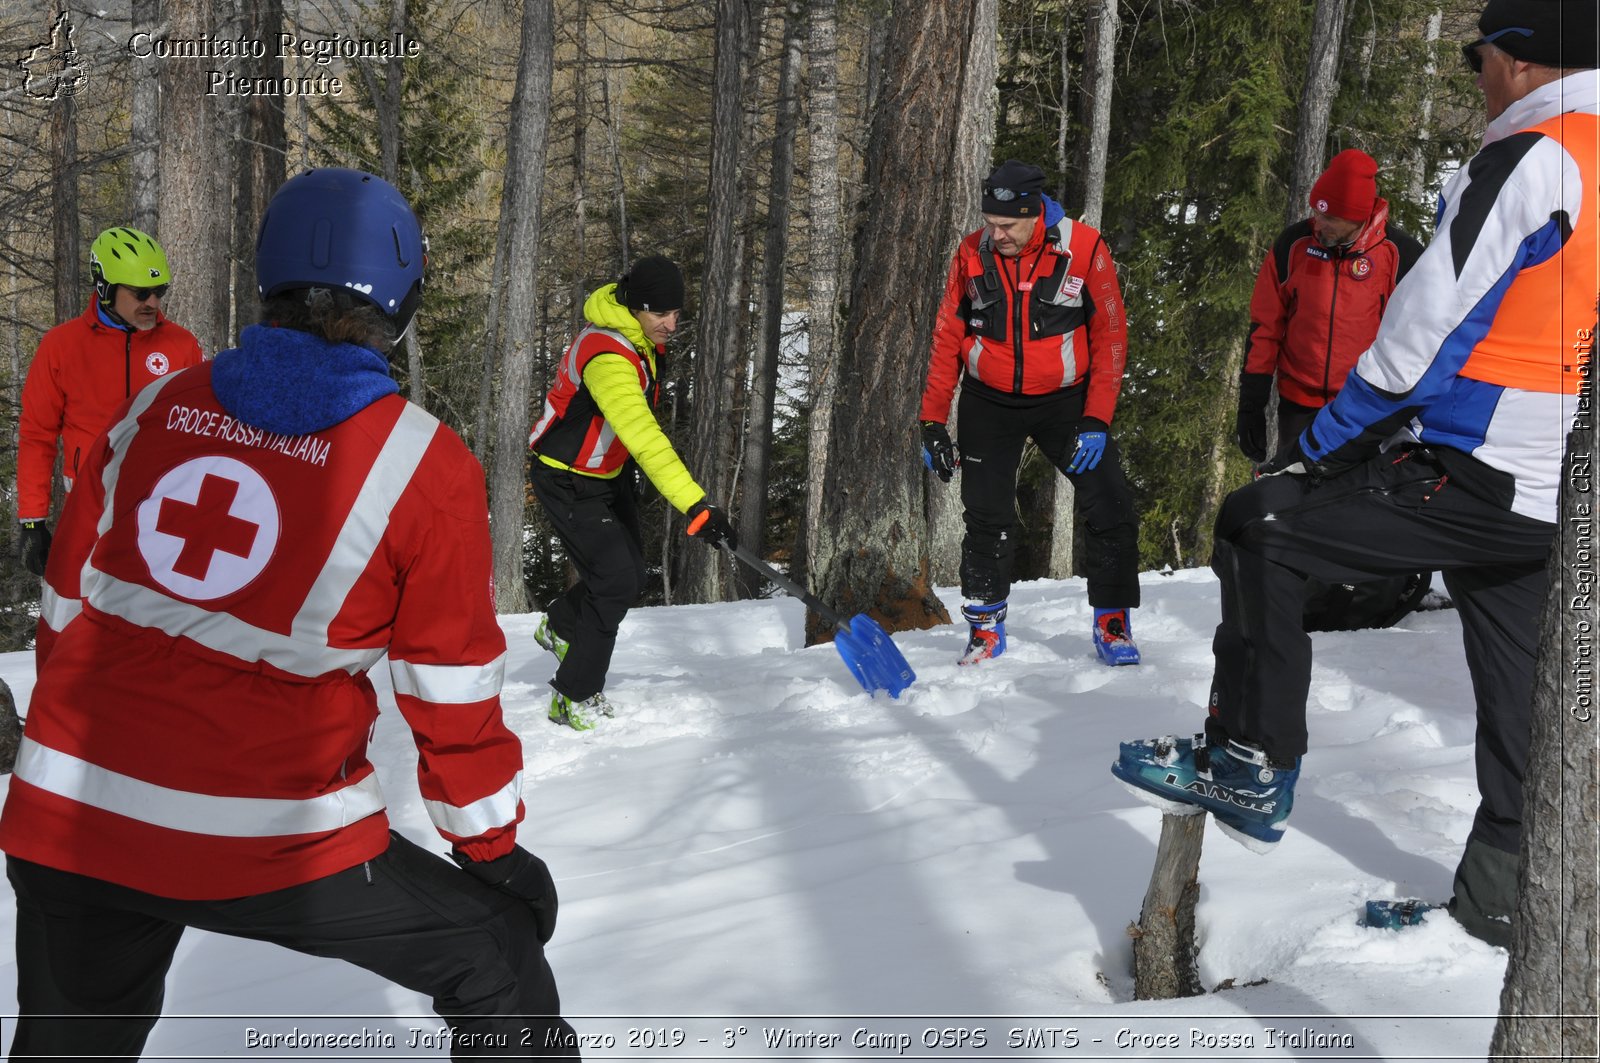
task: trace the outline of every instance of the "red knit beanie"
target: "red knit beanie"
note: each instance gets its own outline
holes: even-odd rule
[[[1349,149],[1337,154],[1313,186],[1309,198],[1310,206],[1323,214],[1350,221],[1365,221],[1371,214],[1377,195],[1376,183],[1377,163],[1361,150]]]

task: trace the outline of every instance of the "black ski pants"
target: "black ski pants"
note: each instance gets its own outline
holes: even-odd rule
[[[1546,566],[1556,525],[1516,514],[1461,482],[1491,482],[1502,475],[1457,452],[1450,455],[1453,477],[1435,452],[1417,448],[1381,456],[1314,486],[1307,477],[1284,474],[1263,477],[1231,493],[1217,519],[1212,566],[1221,583],[1221,620],[1214,637],[1215,666],[1207,730],[1215,737],[1232,737],[1255,743],[1277,760],[1298,757],[1307,749],[1306,709],[1312,660],[1311,641],[1300,623],[1307,580],[1351,582],[1427,569],[1439,569],[1459,612],[1476,705],[1476,767],[1481,796],[1470,839],[1515,855],[1519,848],[1522,813],[1522,784],[1530,737],[1532,692],[1540,613],[1548,583]],[[1464,476],[1470,464],[1485,475]]]
[[[486,886],[451,864],[392,833],[389,850],[368,862],[309,883],[254,896],[218,901],[172,900],[8,856],[6,870],[17,900],[16,950],[19,1016],[9,1060],[101,1058],[136,1061],[162,1010],[165,976],[186,927],[278,944],[302,953],[342,959],[432,998],[434,1008],[454,1033],[452,1059],[578,1057],[575,1032],[559,1015],[559,995],[530,911],[521,901]],[[306,1000],[307,1014],[315,1014],[319,1001]]]
[[[967,600],[987,603],[1002,601],[1009,595],[1015,554],[1016,480],[1025,442],[1031,437],[1050,464],[1063,470],[1070,461],[1084,409],[1085,389],[1081,384],[1028,407],[1017,407],[997,401],[970,383],[962,389],[958,405],[958,427],[961,462],[960,479],[966,529],[961,562],[962,593]],[[1137,607],[1140,602],[1137,516],[1115,439],[1108,436],[1105,452],[1095,469],[1072,475],[1076,510],[1087,527],[1084,555],[1089,604],[1098,608]]]
[[[617,477],[606,479],[585,476],[547,466],[535,456],[531,464],[531,484],[580,578],[571,588],[548,604],[546,612],[556,634],[570,644],[551,684],[558,692],[575,701],[587,699],[604,688],[620,624],[644,590],[647,576],[632,468],[625,468]]]

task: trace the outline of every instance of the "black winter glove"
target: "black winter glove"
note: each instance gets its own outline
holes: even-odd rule
[[[945,424],[937,421],[926,420],[921,422],[923,457],[925,465],[939,477],[942,482],[949,483],[960,464],[959,458]]]
[[[44,521],[23,521],[20,525],[20,547],[21,563],[28,571],[37,576],[43,577],[52,540],[52,535]]]
[[[687,513],[689,520],[686,533],[714,548],[724,545],[731,547],[737,545],[737,535],[725,511],[721,508],[702,499],[691,507]]]
[[[554,932],[557,919],[558,899],[555,884],[545,862],[517,845],[507,854],[494,860],[483,862],[472,861],[458,851],[451,854],[456,863],[465,871],[492,888],[523,901],[534,914],[540,944],[548,943]]]
[[[1252,461],[1259,464],[1267,460],[1267,429],[1266,408],[1270,397],[1273,378],[1272,374],[1244,373],[1240,379],[1239,400],[1236,423],[1236,432],[1239,449]]]

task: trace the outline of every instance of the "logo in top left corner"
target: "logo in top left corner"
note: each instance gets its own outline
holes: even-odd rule
[[[24,92],[34,99],[51,101],[76,95],[87,82],[86,65],[74,42],[75,28],[68,12],[63,12],[52,25],[49,39],[32,47],[17,63],[25,73]]]

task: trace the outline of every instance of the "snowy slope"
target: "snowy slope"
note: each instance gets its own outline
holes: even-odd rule
[[[1288,837],[1263,857],[1208,831],[1198,918],[1203,982],[1240,987],[1168,1004],[1132,1002],[1129,937],[1150,872],[1161,817],[1117,787],[1107,771],[1119,740],[1198,730],[1208,685],[1217,588],[1209,571],[1144,576],[1145,604],[1133,621],[1147,664],[1112,671],[1096,662],[1087,635],[1090,614],[1081,580],[1019,584],[1012,598],[1009,653],[976,669],[955,667],[963,633],[952,627],[894,636],[919,676],[898,702],[862,694],[829,646],[802,649],[802,608],[792,600],[635,610],[626,622],[608,690],[619,715],[583,735],[544,721],[552,659],[532,642],[537,615],[508,617],[507,716],[525,740],[528,819],[519,837],[550,863],[562,891],[560,926],[550,951],[567,1011],[597,1059],[1098,1058],[1482,1059],[1488,1043],[1506,958],[1441,917],[1402,934],[1357,927],[1355,915],[1366,897],[1445,897],[1476,801],[1472,764],[1473,706],[1454,612],[1415,613],[1392,631],[1318,634],[1308,755]],[[345,965],[190,931],[169,979],[168,1014],[285,1017],[164,1020],[146,1058],[433,1058],[442,1056],[426,1001]],[[380,721],[374,752],[398,828],[440,852],[412,782],[416,753],[390,705]],[[323,1055],[290,1039],[265,1048],[247,1031],[360,1032],[368,1046]],[[24,706],[33,681],[31,654],[0,655],[0,672]],[[15,966],[0,963],[0,1011],[13,1011]],[[11,936],[15,918],[8,887],[0,887],[0,934]]]

